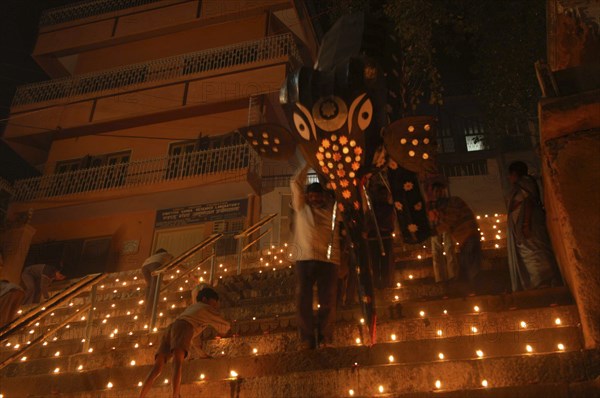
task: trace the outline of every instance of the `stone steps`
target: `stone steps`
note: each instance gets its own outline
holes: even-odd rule
[[[353,364],[351,359],[334,350],[319,350],[301,356],[297,354],[281,364],[296,363],[298,367],[304,365],[311,370],[286,372],[281,374],[269,374],[259,367],[255,366],[257,376],[247,375],[240,369],[253,364],[234,361],[225,365],[208,363],[204,360],[188,361],[184,369],[182,388],[182,396],[230,397],[233,391],[235,397],[349,397],[349,389],[354,390],[355,396],[401,396],[407,394],[430,393],[438,389],[446,393],[481,389],[483,379],[494,389],[528,385],[580,382],[593,380],[599,373],[600,352],[596,351],[573,351],[569,352],[503,356],[475,359],[384,364]],[[63,393],[55,396],[79,398],[92,396],[110,398],[135,396],[138,390],[137,383],[143,379],[148,367],[102,369],[86,373],[84,378],[80,374],[46,375],[20,379],[6,379],[12,386],[6,390],[18,391],[12,384],[27,382],[36,386],[35,391],[30,387],[26,390],[41,397],[48,390]],[[169,386],[154,388],[150,397],[161,397],[167,394]],[[345,366],[325,366],[345,360],[351,364]],[[168,365],[159,381],[169,376],[170,370]],[[229,378],[230,370],[235,370],[239,376],[235,379]],[[106,388],[109,380],[113,384],[112,390]],[[205,375],[204,381],[199,380],[201,373]],[[379,386],[384,388],[380,394]],[[436,389],[438,379],[440,383]]]
[[[285,267],[259,273],[245,273],[238,276],[231,273],[220,279],[217,288],[222,297],[223,307],[234,306],[241,300],[247,300],[272,297],[291,296],[295,288],[295,278],[293,270]],[[397,271],[397,278],[405,289],[401,289],[385,297],[391,299],[404,300],[417,298],[450,295],[456,295],[452,288],[430,283],[425,279],[432,280],[433,272],[430,259],[423,260],[404,262]],[[138,302],[144,298],[145,284],[139,270],[134,270],[112,275],[99,286],[96,307],[102,311],[104,306],[108,306],[119,300],[127,300],[122,303],[127,307],[136,306]],[[487,257],[499,260],[499,265],[487,271],[486,286],[482,287],[481,292],[500,293],[506,290],[508,286],[508,274],[504,265],[505,259],[495,251],[488,251]],[[183,297],[189,297],[189,292],[198,280],[190,275],[183,280],[177,282],[161,296],[168,303],[179,301]],[[89,294],[85,293],[71,301],[75,307],[89,302]],[[65,310],[56,309],[56,316]],[[166,276],[166,283],[170,281],[170,276]],[[172,276],[178,275],[174,272]]]
[[[573,333],[578,336],[578,320],[576,308],[572,305],[474,314],[465,313],[461,314],[439,315],[426,318],[405,318],[385,321],[378,323],[378,342],[398,344],[407,342],[426,341],[441,347],[446,339],[464,338],[474,340],[494,341],[501,336],[513,336],[515,342],[523,341],[527,335],[539,330],[555,331],[558,337],[551,340],[551,347],[542,349],[554,351],[556,344],[561,343],[570,349],[581,346],[573,337]],[[62,363],[72,364],[74,370],[85,357],[86,369],[91,367],[86,363],[98,363],[105,367],[106,360],[96,360],[103,355],[114,356],[129,363],[131,354],[145,353],[150,363],[161,335],[160,333],[149,333],[138,330],[131,335],[121,332],[113,339],[105,335],[91,340],[92,353],[82,353],[82,344],[80,339],[63,336],[55,342],[51,341],[45,346],[40,345],[29,352],[27,361],[14,363],[1,370],[0,374],[17,374],[22,366],[29,367],[31,375],[31,367],[36,367],[39,372],[49,372]],[[254,322],[256,329],[245,329],[242,334],[228,338],[208,338],[202,345],[205,352],[214,357],[220,357],[224,355],[229,358],[252,356],[254,347],[262,355],[297,351],[298,339],[294,319],[289,319],[286,325],[275,328],[263,330],[259,322]],[[366,340],[368,334],[357,315],[336,323],[334,330],[334,344],[338,347],[360,347]],[[2,358],[13,353],[5,346],[2,351]],[[569,338],[561,339],[562,333],[571,333]],[[519,345],[518,350],[523,352],[525,343]],[[526,322],[526,329],[521,326],[521,321]],[[560,325],[556,325],[556,318],[560,318]],[[60,357],[55,356],[55,352],[60,352]],[[33,365],[40,362],[45,365]],[[531,344],[537,343],[530,339]]]
[[[294,286],[294,271],[287,266],[279,266],[274,270],[270,267],[263,266],[249,269],[238,276],[230,266],[224,274],[221,269],[217,268],[217,275],[224,277],[218,281],[231,295],[238,294],[234,299],[254,298],[260,296],[260,291],[270,287],[269,293],[274,293],[280,285],[286,289]],[[128,292],[135,294],[135,289],[145,290],[145,284],[140,270],[131,270],[113,274],[100,285],[97,298],[100,302],[113,300]],[[420,279],[433,278],[433,272],[431,258],[424,258],[420,260],[410,260],[397,263],[396,270],[396,280],[403,283]],[[488,250],[484,252],[483,270],[508,271],[506,264],[506,251]],[[197,273],[191,272],[193,274],[183,279],[188,279],[191,285],[198,280]],[[165,281],[170,282],[178,273],[172,272],[165,276]],[[73,301],[79,304],[88,298],[84,295]],[[67,284],[53,284],[55,290],[65,287]],[[174,283],[186,289],[185,281],[179,281]],[[277,279],[280,283],[273,283],[273,279]],[[117,292],[113,293],[116,288]]]
[[[399,398],[484,398],[528,398],[535,397],[558,398],[600,398],[600,379],[588,381],[581,381],[558,383],[538,383],[526,385],[513,386],[494,388],[487,388],[481,387],[477,389],[450,391],[435,391],[423,393],[412,393],[393,395]]]
[[[220,339],[209,329],[198,344],[212,359],[205,358],[194,348],[184,366],[182,397],[347,397],[350,389],[359,397],[503,397],[528,391],[533,396],[569,396],[597,391],[593,380],[600,375],[600,352],[583,350],[578,313],[568,289],[563,287],[506,294],[507,272],[505,250],[485,250],[485,275],[477,295],[465,297],[465,286],[457,283],[434,284],[430,257],[398,262],[396,275],[401,287],[377,291],[377,344],[368,347],[368,334],[358,305],[339,308],[333,336],[334,348],[298,352],[295,312],[295,277],[293,269],[282,266],[273,270],[257,261],[238,276],[231,266],[219,272],[218,286],[224,317],[235,321],[232,334]],[[13,363],[0,371],[0,393],[12,397],[129,398],[139,395],[138,383],[144,379],[151,366],[162,331],[192,300],[190,292],[202,273],[175,283],[160,297],[156,333],[144,328],[148,321],[143,314],[145,284],[138,269],[110,275],[98,290],[90,352],[82,352],[86,320],[74,321],[28,352],[26,360]],[[24,344],[43,330],[59,322],[89,300],[89,294],[73,299],[73,305],[58,309],[31,334],[26,330],[1,343],[0,358],[13,354],[15,344]],[[168,396],[170,388],[162,382],[171,372],[169,364],[149,397]],[[240,375],[235,379],[229,377],[231,369]],[[489,383],[486,389],[480,383],[485,379]],[[380,384],[385,392],[377,391]]]
[[[424,319],[435,318],[444,315],[444,309],[450,315],[472,314],[481,317],[486,313],[510,310],[572,304],[572,298],[565,287],[500,295],[489,295],[421,301],[392,302],[381,300],[378,309],[378,317],[380,321],[405,318]],[[249,305],[245,303],[238,307],[224,308],[223,313],[228,319],[237,320],[237,333],[246,334],[253,331],[263,332],[288,327],[296,315],[293,297],[288,296],[288,300],[269,304]],[[117,308],[111,309],[111,313],[98,312],[94,319],[94,325],[91,336],[108,336],[116,329],[122,333],[126,331],[143,331],[149,320],[142,315],[143,305],[129,315],[124,315],[120,303]],[[73,339],[80,340],[85,337],[86,320],[79,320],[70,323],[57,334],[63,339]],[[159,310],[163,315],[156,320],[158,330],[166,326],[182,311],[186,303],[180,302],[175,309],[167,308]],[[338,310],[338,320],[357,320],[361,317],[359,308],[355,306],[347,309]],[[13,344],[23,344],[38,334],[22,333],[8,339]],[[56,317],[42,326],[43,329],[48,328]],[[0,347],[1,354],[7,347]],[[192,302],[188,295],[187,303]],[[477,305],[479,312],[474,311]],[[33,328],[39,332],[40,328]]]
[[[295,284],[293,270],[283,269],[268,275],[262,275],[251,279],[246,276],[231,276],[229,282],[222,283],[217,289],[223,298],[222,308],[237,306],[242,302],[246,304],[255,300],[272,298],[274,300],[288,299],[292,296],[295,289]],[[377,297],[378,301],[396,301],[411,300],[419,298],[432,298],[448,296],[458,296],[464,294],[464,289],[460,289],[460,284],[455,284],[448,286],[441,284],[434,284],[432,280],[407,280],[401,283],[401,289],[386,289]],[[96,308],[101,313],[120,300],[123,305],[119,304],[121,308],[138,308],[139,301],[144,299],[145,284],[138,279],[137,281],[130,281],[126,287],[114,293],[113,286],[100,285],[98,292]],[[188,284],[182,283],[181,290],[167,291],[162,294],[162,299],[159,303],[159,311],[163,311],[184,298],[189,298],[194,285],[190,279]],[[479,290],[483,293],[501,293],[503,289],[491,286],[499,276],[492,274],[488,274],[483,278],[482,285],[487,281],[491,282]],[[75,308],[90,301],[87,293],[70,301]],[[55,311],[57,323],[62,313],[70,313],[72,307],[66,306]],[[245,295],[239,294],[241,284],[253,287],[250,294],[246,290]]]
[[[344,367],[356,362],[362,365],[378,365],[388,363],[390,354],[394,357],[393,363],[403,363],[441,360],[438,353],[443,353],[445,361],[478,358],[477,351],[481,349],[483,357],[493,357],[523,354],[528,343],[536,353],[579,350],[582,346],[579,329],[575,327],[551,327],[526,330],[499,331],[483,334],[461,334],[444,337],[430,338],[426,335],[414,336],[401,341],[398,333],[396,341],[385,339],[370,348],[354,342],[353,336],[359,336],[360,332],[343,334],[344,330],[336,332],[335,340],[336,346],[334,360],[317,366],[328,368]],[[64,372],[77,372],[80,364],[88,371],[106,368],[129,367],[133,359],[137,366],[152,365],[159,335],[155,335],[150,338],[139,336],[112,342],[113,350],[109,341],[95,345],[92,353],[69,352],[69,347],[64,345],[63,351],[55,347],[36,354],[29,353],[33,358],[23,362],[13,363],[2,370],[2,377],[14,377],[24,372],[29,376],[51,374],[57,366]],[[297,353],[297,339],[294,332],[252,337],[238,337],[227,339],[216,339],[203,343],[204,350],[213,356],[212,360],[198,359],[210,363],[214,369],[226,367],[233,359],[245,376],[256,376],[267,373],[276,374],[313,369],[314,364],[309,366],[293,360]],[[54,350],[60,350],[61,357],[54,357]],[[189,358],[199,358],[193,349]],[[394,329],[394,325],[384,325],[387,330]],[[134,348],[136,343],[141,343],[138,348]],[[149,347],[149,340],[154,344]]]

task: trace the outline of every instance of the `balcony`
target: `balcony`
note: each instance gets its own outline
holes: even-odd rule
[[[41,26],[47,26],[65,23],[76,20],[109,13],[113,13],[122,10],[159,2],[163,0],[88,0],[46,10],[42,13],[39,24]]]
[[[45,135],[54,131],[54,139],[68,138],[101,133],[215,113],[246,108],[249,97],[279,90],[290,64],[298,62],[298,51],[291,34],[284,34],[229,46],[171,57],[101,72],[54,80],[19,87],[13,101],[11,120],[5,128],[4,138],[28,144],[34,136],[39,137],[38,149],[47,150],[48,141]]]
[[[170,57],[108,70],[97,73],[93,73],[19,86],[13,99],[12,106],[14,108],[36,103],[61,100],[67,102],[105,94],[126,91],[152,85],[162,81],[186,80],[196,75],[204,73],[258,63],[289,56],[295,63],[300,61],[298,50],[291,33],[268,37],[260,40],[249,41],[228,46]]]
[[[80,20],[101,18],[103,16],[110,18],[121,17],[138,12],[142,12],[167,7],[181,5],[187,3],[193,7],[195,12],[200,2],[200,17],[207,17],[246,10],[247,8],[272,5],[282,1],[263,0],[148,0],[86,0],[79,2],[45,10],[40,17],[39,26],[45,28]]]
[[[94,199],[121,196],[124,192],[128,195],[150,190],[170,190],[208,183],[218,183],[240,181],[250,181],[257,184],[261,171],[261,162],[256,152],[246,145],[242,144],[216,149],[191,152],[180,155],[146,159],[99,167],[95,167],[62,173],[55,173],[33,178],[16,181],[13,188],[13,202],[29,202],[51,198],[82,195],[94,192]]]
[[[53,78],[89,72],[151,59],[142,48],[147,48],[163,57],[204,49],[201,43],[190,44],[195,38],[209,36],[216,40],[215,46],[229,44],[220,39],[227,35],[231,42],[254,39],[264,36],[267,13],[290,9],[293,3],[287,0],[100,0],[90,0],[48,10],[41,15],[38,38],[32,54],[37,63]],[[162,47],[161,41],[169,37],[173,40],[174,47],[180,47],[182,51],[171,51]],[[99,66],[92,60],[96,52],[102,53]],[[115,49],[111,56],[106,56],[103,50]]]

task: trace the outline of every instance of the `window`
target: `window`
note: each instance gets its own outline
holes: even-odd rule
[[[443,153],[450,153],[455,152],[455,148],[454,139],[451,128],[449,126],[440,124],[438,131],[437,144],[438,142],[438,152]]]
[[[466,148],[468,152],[477,151],[488,149],[486,141],[485,133],[483,125],[479,120],[468,118],[461,118],[460,123],[465,139]]]
[[[105,188],[119,186],[124,185],[126,180],[128,164],[130,160],[130,152],[125,152],[116,154],[106,155],[105,166],[112,166],[106,168],[105,179]]]
[[[82,159],[75,159],[77,160],[73,160],[63,161],[57,162],[55,170],[56,173],[64,173],[78,170],[81,165],[81,163]]]
[[[182,142],[178,142],[170,145],[169,150],[169,158],[167,174],[167,178],[171,179],[181,177],[197,174],[198,165],[193,161],[195,160],[190,154],[197,151],[198,147],[198,141],[184,141]]]
[[[78,277],[94,273],[107,271],[107,267],[109,259],[111,242],[112,238],[108,237],[87,238],[43,243],[31,245],[25,264],[27,266],[40,263],[63,263],[63,273],[70,277]]]
[[[247,166],[249,162],[247,150],[240,154],[235,155],[242,160],[237,160],[239,164],[229,159],[224,158],[225,153],[219,153],[216,151],[205,151],[229,147],[241,144],[243,140],[239,133],[235,132],[217,136],[201,136],[195,140],[182,141],[173,143],[169,146],[169,158],[167,172],[167,178],[171,179],[216,172],[219,165],[233,169]]]
[[[55,173],[53,177],[51,195],[63,195],[72,193],[117,187],[125,184],[127,175],[127,171],[131,153],[130,150],[116,153],[97,155],[88,155],[82,158],[57,162],[55,169]]]
[[[196,226],[169,229],[163,230],[157,230],[155,234],[152,252],[153,254],[157,249],[162,248],[166,250],[174,256],[178,256],[204,240],[205,238],[205,230],[204,225],[194,225]]]
[[[474,175],[488,175],[487,159],[477,160],[469,162],[454,164],[441,164],[443,175],[447,177],[476,176]]]

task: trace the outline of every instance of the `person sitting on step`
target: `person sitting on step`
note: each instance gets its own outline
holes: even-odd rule
[[[432,209],[428,213],[429,218],[436,230],[438,234],[449,233],[453,241],[458,243],[458,248],[460,252],[458,256],[459,264],[459,273],[458,277],[469,282],[469,294],[473,294],[481,270],[482,252],[478,224],[472,210],[469,207],[461,198],[454,196],[448,197],[447,188],[443,183],[437,182],[432,185],[432,189],[434,204]]]
[[[211,288],[206,287],[198,292],[195,303],[191,305],[178,316],[175,321],[170,324],[165,331],[155,355],[155,362],[142,387],[139,397],[144,398],[150,390],[154,382],[161,373],[164,366],[169,359],[173,357],[172,392],[172,398],[179,398],[182,373],[183,360],[187,357],[194,337],[200,334],[209,326],[213,328],[221,335],[226,334],[230,329],[230,323],[221,316],[219,310],[219,294]]]
[[[60,281],[66,279],[66,276],[62,274],[58,265],[46,264],[34,264],[25,268],[21,275],[22,281],[25,287],[25,296],[23,304],[27,305],[29,304],[40,303],[42,296],[46,301],[49,297],[48,288],[54,280]]]

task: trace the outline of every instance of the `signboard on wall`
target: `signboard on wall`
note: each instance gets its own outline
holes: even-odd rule
[[[241,200],[227,201],[191,206],[158,210],[155,223],[155,228],[168,228],[191,225],[211,221],[228,219],[233,218],[246,217],[247,213],[248,199],[239,199]]]

